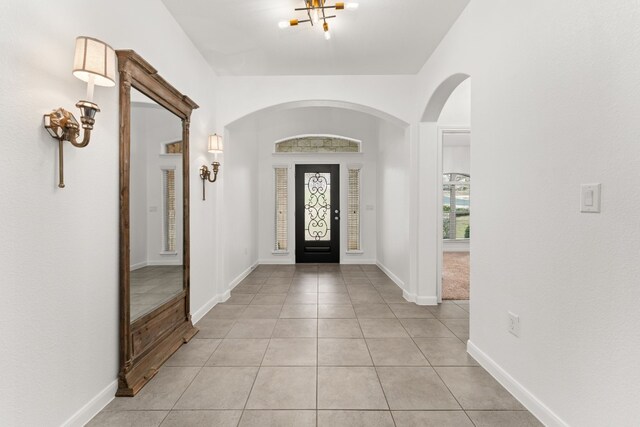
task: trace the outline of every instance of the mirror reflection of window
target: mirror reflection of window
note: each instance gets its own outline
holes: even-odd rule
[[[181,154],[182,152],[182,142],[180,141],[175,141],[177,142],[173,142],[165,144],[165,148],[164,152],[167,154]]]
[[[175,177],[175,170],[163,170],[163,192],[164,216],[163,220],[164,230],[164,252],[176,252],[176,200]]]

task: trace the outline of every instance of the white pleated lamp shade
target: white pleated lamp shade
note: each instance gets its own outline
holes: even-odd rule
[[[211,153],[223,153],[223,143],[222,136],[215,134],[209,136],[208,147],[208,152]]]
[[[114,49],[107,44],[99,40],[89,37],[82,36],[77,38],[76,42],[73,73],[79,79],[89,83],[93,75],[94,85],[110,87],[115,86],[116,66],[116,57]]]

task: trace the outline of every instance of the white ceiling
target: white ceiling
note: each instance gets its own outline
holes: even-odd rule
[[[279,22],[295,18],[304,19],[304,12],[294,12],[293,8],[305,6],[303,0],[162,0],[184,30],[219,75],[358,75],[413,74],[418,72],[470,0],[354,0],[361,6],[356,10],[337,11],[338,18],[329,20],[332,38],[325,41],[321,27],[311,27],[308,23],[284,29],[278,27]],[[335,4],[334,0],[327,0],[327,4]]]

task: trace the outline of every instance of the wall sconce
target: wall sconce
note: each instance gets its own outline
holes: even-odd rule
[[[205,164],[200,169],[200,177],[203,183],[203,201],[206,200],[205,187],[206,180],[212,183],[216,181],[220,166],[220,162],[214,161],[212,164],[212,168],[211,172]],[[223,143],[222,136],[215,134],[209,136],[208,143],[208,152],[216,155],[223,152]],[[211,179],[211,175],[213,172],[213,179]]]
[[[83,81],[87,82],[87,91],[86,100],[79,101],[76,105],[80,110],[82,127],[84,132],[82,141],[78,142],[79,134],[79,124],[71,112],[61,108],[44,115],[44,126],[51,136],[59,142],[59,188],[64,188],[63,147],[63,142],[68,140],[73,146],[81,148],[88,145],[95,120],[96,113],[100,111],[97,104],[93,103],[94,85],[111,87],[115,86],[115,78],[116,70],[114,49],[103,42],[89,37],[78,37],[76,40],[73,75]]]

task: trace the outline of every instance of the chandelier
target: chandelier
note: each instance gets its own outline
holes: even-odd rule
[[[292,19],[288,21],[279,22],[279,27],[282,28],[297,26],[302,23],[309,23],[313,26],[322,24],[322,27],[324,31],[325,39],[329,40],[331,37],[327,20],[337,17],[335,14],[329,14],[333,11],[349,9],[353,10],[358,8],[358,3],[348,2],[337,2],[333,5],[326,4],[328,0],[303,0],[305,6],[300,8],[296,8],[295,11],[306,11],[306,19]]]

